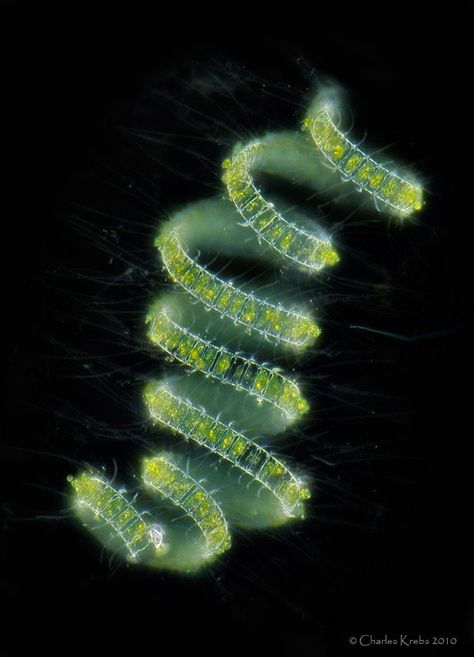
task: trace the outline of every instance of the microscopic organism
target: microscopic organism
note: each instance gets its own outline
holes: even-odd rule
[[[373,198],[376,211],[402,219],[423,208],[423,189],[412,174],[400,173],[364,150],[343,131],[339,95],[332,85],[319,90],[301,122],[301,130],[271,132],[236,147],[223,159],[221,195],[189,204],[159,223],[155,243],[165,277],[172,285],[152,303],[145,318],[149,342],[180,367],[160,380],[149,380],[143,391],[144,406],[152,424],[176,435],[176,450],[164,451],[157,432],[155,452],[143,456],[139,486],[133,494],[90,468],[70,478],[73,511],[106,548],[146,566],[186,572],[196,571],[231,548],[233,527],[252,529],[278,526],[303,520],[313,485],[307,472],[269,445],[269,439],[283,432],[310,412],[313,400],[307,398],[304,383],[295,374],[269,362],[267,356],[282,351],[289,363],[313,347],[322,329],[313,310],[287,292],[284,281],[295,271],[315,277],[325,268],[337,267],[340,257],[333,240],[317,217],[307,217],[285,206],[266,193],[260,181],[262,174],[305,187],[330,197],[343,188]],[[256,291],[244,276],[227,276],[223,268],[213,267],[214,257],[260,262],[283,273],[277,284],[262,286]],[[344,203],[354,202],[352,195],[345,193]],[[138,511],[155,506],[160,511]]]

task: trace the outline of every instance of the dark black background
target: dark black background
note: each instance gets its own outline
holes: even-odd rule
[[[435,227],[429,235],[429,278],[421,286],[430,293],[428,330],[462,326],[464,308],[470,301],[466,239],[472,204],[470,189],[460,179],[470,120],[463,110],[461,65],[464,56],[456,45],[463,17],[445,15],[414,16],[413,10],[392,7],[377,25],[342,15],[324,16],[314,7],[285,7],[280,15],[232,7],[203,17],[201,9],[172,11],[136,3],[119,16],[116,9],[68,5],[67,11],[49,3],[34,6],[19,2],[1,6],[1,30],[2,175],[3,313],[6,377],[2,471],[5,550],[2,568],[2,639],[8,635],[12,648],[1,647],[2,654],[25,655],[24,648],[68,651],[78,643],[95,652],[99,646],[108,652],[129,642],[133,651],[226,651],[237,646],[246,653],[355,654],[347,638],[360,635],[458,636],[458,649],[415,647],[417,654],[467,654],[472,625],[469,586],[468,504],[469,371],[462,329],[442,339],[395,345],[393,353],[404,362],[398,374],[413,416],[407,431],[412,461],[386,473],[416,483],[391,498],[387,492],[388,518],[377,531],[315,525],[321,563],[309,571],[305,560],[268,538],[256,555],[242,547],[235,572],[188,580],[124,569],[113,575],[74,528],[61,522],[33,520],[58,488],[57,462],[39,454],[59,442],[50,438],[55,420],[36,409],[43,396],[61,396],[62,383],[53,363],[43,358],[55,320],[46,278],[53,268],[66,264],[73,247],[63,225],[64,203],[81,189],[81,177],[101,156],[112,157],[117,144],[114,126],[121,123],[149,76],[200,58],[232,59],[272,81],[293,73],[288,61],[298,53],[352,87],[363,100],[367,122],[378,136],[410,135],[432,192],[424,219]],[[34,490],[41,468],[41,483],[52,481],[50,497]],[[395,647],[365,648],[370,655],[399,651]]]

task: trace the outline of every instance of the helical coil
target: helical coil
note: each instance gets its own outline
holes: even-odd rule
[[[155,241],[165,274],[175,287],[158,297],[146,317],[148,338],[171,359],[188,371],[146,384],[144,399],[151,421],[174,432],[179,438],[196,447],[186,459],[181,452],[161,451],[143,459],[142,488],[168,505],[171,522],[161,519],[159,523],[138,511],[125,490],[118,490],[93,469],[70,478],[74,491],[74,508],[105,545],[136,560],[167,569],[194,570],[230,548],[232,526],[256,527],[277,526],[292,518],[303,518],[311,486],[300,470],[262,444],[262,434],[275,435],[303,417],[310,409],[300,384],[291,374],[253,355],[280,350],[289,358],[311,348],[321,331],[308,306],[294,301],[285,284],[293,269],[311,275],[338,264],[339,256],[330,236],[317,224],[268,199],[258,182],[259,176],[274,176],[331,196],[347,185],[374,199],[377,210],[403,218],[422,208],[422,189],[412,176],[399,174],[365,152],[340,129],[340,106],[334,87],[319,92],[302,123],[302,131],[271,133],[244,145],[238,144],[223,164],[224,197],[193,203],[162,223]],[[203,251],[224,258],[244,258],[285,272],[278,282],[255,291],[249,283],[239,284],[198,257]],[[178,509],[186,529],[174,522]]]

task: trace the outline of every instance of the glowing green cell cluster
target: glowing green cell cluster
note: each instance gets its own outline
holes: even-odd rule
[[[251,359],[233,353],[229,350],[215,345],[208,340],[202,338],[170,319],[165,308],[150,312],[147,318],[149,338],[153,343],[184,364],[238,390],[242,390],[277,407],[289,417],[294,418],[306,412],[309,407],[295,382],[274,369],[262,365]]]
[[[316,222],[294,220],[288,212],[281,213],[264,196],[255,182],[260,171],[310,185],[316,176],[320,187],[344,186],[339,177],[370,193],[383,209],[403,217],[423,207],[421,187],[382,166],[356,146],[336,127],[331,107],[316,100],[302,125],[311,137],[288,131],[281,136],[269,135],[237,147],[223,163],[224,201],[192,204],[162,224],[155,242],[168,278],[175,284],[174,291],[164,293],[151,305],[146,318],[148,339],[171,359],[186,366],[187,374],[148,382],[143,393],[146,410],[151,421],[176,433],[176,451],[152,453],[142,459],[141,488],[133,499],[95,472],[87,470],[71,478],[73,511],[108,549],[154,567],[191,573],[230,549],[232,526],[273,527],[305,515],[305,503],[311,495],[308,483],[289,468],[288,462],[263,445],[267,437],[300,420],[310,408],[295,379],[253,355],[269,347],[283,349],[291,358],[313,345],[321,330],[307,307],[291,306],[278,286],[278,303],[221,277],[199,262],[201,248],[214,252],[224,245],[224,255],[261,258],[287,275],[291,268],[311,273],[336,265],[340,259],[331,240]],[[147,501],[147,512],[139,513],[134,506],[139,496]],[[166,522],[155,522],[155,513],[163,513]],[[215,223],[220,232],[218,240],[211,233]],[[255,413],[262,419],[255,424]]]
[[[297,313],[276,305],[245,292],[224,281],[201,266],[187,254],[179,235],[172,233],[165,236],[160,236],[157,241],[165,267],[173,281],[177,283],[195,298],[209,308],[214,310],[251,330],[296,347],[307,347],[318,337],[320,330],[310,316]]]
[[[169,456],[163,454],[148,458],[144,458],[143,463],[142,476],[145,486],[157,492],[177,505],[194,521],[201,531],[206,541],[206,556],[211,557],[227,550],[230,546],[231,542],[223,512],[210,493],[205,490],[202,486],[175,464]]]
[[[193,440],[229,462],[232,466],[238,468],[272,492],[280,501],[287,516],[301,515],[301,509],[297,509],[300,500],[309,498],[310,494],[308,488],[294,476],[282,462],[252,440],[191,403],[173,394],[165,384],[150,383],[145,390],[145,402],[152,418],[182,435],[186,439]]]
[[[281,256],[312,271],[318,271],[324,267],[336,264],[339,258],[330,241],[322,239],[304,230],[294,223],[291,223],[275,210],[274,205],[270,202],[266,201],[254,183],[251,172],[260,151],[266,148],[265,144],[257,141],[237,150],[231,159],[224,160],[223,165],[224,172],[223,179],[230,199],[235,205],[246,223],[256,232],[258,236],[274,249]]]
[[[74,477],[69,475],[68,479],[74,491],[74,505],[79,516],[84,517],[84,512],[90,512],[93,518],[104,524],[102,528],[108,530],[110,540],[116,537],[120,539],[127,552],[129,557],[134,559],[139,557],[141,553],[154,546],[153,535],[151,527],[134,507],[123,492],[116,489],[96,473],[85,471]]]
[[[317,112],[315,116],[308,116],[303,122],[303,129],[311,134],[315,144],[322,153],[344,178],[352,181],[360,188],[368,192],[381,204],[391,209],[400,216],[407,216],[422,208],[423,202],[423,192],[420,186],[403,178],[396,173],[378,163],[349,140],[335,125],[330,107],[326,107]]]

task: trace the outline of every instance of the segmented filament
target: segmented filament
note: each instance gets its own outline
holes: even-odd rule
[[[169,456],[163,454],[143,460],[142,476],[145,486],[153,490],[179,507],[194,521],[201,531],[206,541],[206,557],[210,558],[223,552],[230,547],[230,538],[226,520],[221,509],[210,493],[196,481],[175,464]]]
[[[223,347],[216,346],[212,342],[193,333],[170,318],[165,309],[149,312],[147,319],[149,338],[153,343],[184,364],[238,390],[243,390],[252,395],[277,407],[290,418],[294,419],[307,411],[309,407],[295,382],[275,369],[267,367],[250,358],[235,354]]]
[[[318,337],[320,330],[310,316],[304,315],[271,303],[234,287],[231,283],[226,283],[193,260],[187,253],[182,240],[175,231],[168,235],[158,237],[156,244],[160,250],[164,265],[171,279],[208,308],[216,311],[249,329],[271,338],[278,342],[283,342],[296,347],[306,347]]]
[[[303,514],[298,508],[300,500],[310,497],[309,489],[299,481],[282,462],[247,437],[191,403],[174,394],[165,384],[151,384],[147,387],[145,399],[151,417],[156,421],[166,425],[183,436],[201,445],[247,474],[253,479],[265,487],[279,499],[285,512],[290,517]]]
[[[157,542],[156,528],[145,521],[142,514],[137,511],[124,492],[118,489],[94,472],[83,471],[77,477],[69,476],[68,480],[73,488],[76,508],[80,516],[84,516],[84,510],[90,511],[93,517],[100,520],[110,531],[111,535],[120,538],[130,558],[134,559],[139,558],[140,554],[151,547],[160,548],[161,540]]]
[[[285,517],[303,516],[302,502],[310,496],[308,487],[293,474],[285,464],[245,434],[171,391],[167,386],[154,383],[147,387],[144,396],[150,416],[154,421],[171,428],[187,440],[191,439],[244,473],[259,485],[268,490],[279,503]],[[178,285],[194,300],[251,333],[260,334],[278,344],[300,349],[309,347],[319,335],[320,329],[310,314],[295,311],[280,304],[276,305],[253,294],[248,293],[221,279],[196,261],[190,254],[178,229],[164,225],[155,242],[159,250],[164,267],[172,281]],[[218,382],[244,392],[279,410],[292,422],[308,411],[309,407],[296,382],[279,370],[259,363],[253,358],[238,354],[189,329],[178,319],[172,317],[172,311],[159,301],[150,310],[147,317],[148,335],[152,342],[178,361]],[[315,271],[338,261],[338,257],[330,242],[304,231],[273,211],[271,206],[258,191],[251,177],[252,153],[259,145],[253,144],[238,151],[233,160],[224,160],[224,180],[229,198],[246,221],[258,234],[292,264],[298,262]],[[269,233],[261,223],[265,212],[268,220],[271,210],[273,228]]]
[[[223,163],[224,173],[223,178],[229,197],[248,226],[263,240],[281,256],[312,271],[318,271],[327,266],[334,265],[339,261],[339,257],[330,241],[319,237],[301,228],[296,224],[289,221],[275,210],[273,203],[267,201],[255,184],[251,175],[251,171],[259,154],[269,146],[264,143],[257,141],[237,150],[232,159],[226,159]],[[311,320],[306,318],[304,325],[294,326],[303,342],[319,335],[319,329],[311,324]]]
[[[423,192],[421,186],[402,177],[394,171],[389,170],[365,153],[337,128],[334,121],[334,113],[331,106],[324,106],[314,115],[307,116],[303,123],[303,129],[309,132],[315,144],[322,154],[341,175],[343,179],[350,180],[360,189],[372,195],[378,208],[385,206],[401,216],[407,216],[422,208],[423,200]]]

